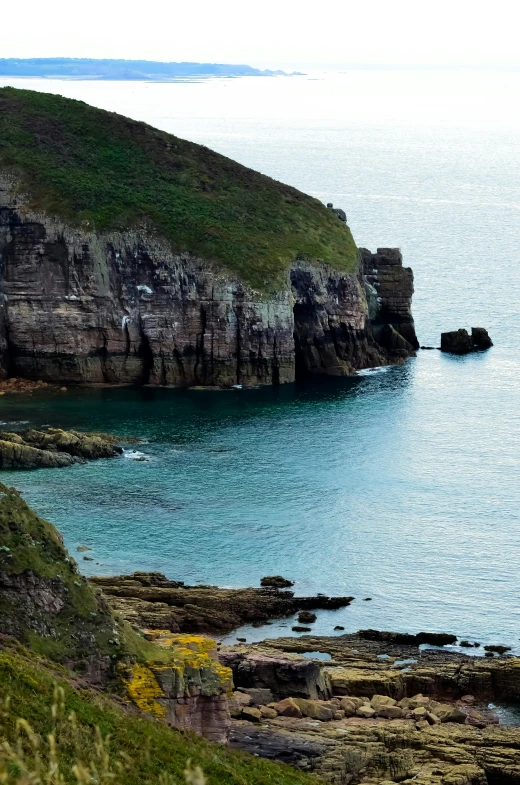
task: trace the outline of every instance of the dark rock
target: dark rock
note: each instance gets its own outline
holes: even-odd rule
[[[275,588],[279,589],[292,587],[294,584],[294,582],[284,578],[281,576],[266,576],[261,579],[260,583],[262,587],[266,587]]]
[[[292,631],[297,632],[309,632],[313,630],[309,627],[297,625],[292,627]]]
[[[464,328],[457,331],[447,332],[441,334],[441,351],[457,354],[466,354],[478,350],[484,350],[490,348],[493,344],[487,331],[483,328],[472,328],[471,336]]]
[[[500,655],[504,654],[509,651],[511,651],[511,647],[509,647],[501,645],[487,645],[489,646],[484,646],[484,650],[487,652],[491,652],[496,653]]]
[[[473,339],[464,328],[456,331],[441,333],[441,351],[449,353],[462,355],[474,351]]]
[[[305,624],[314,623],[318,617],[315,613],[308,611],[301,611],[298,616],[298,622]]]
[[[443,646],[456,643],[458,636],[444,633],[430,633],[422,632],[416,635],[374,630],[361,630],[358,634],[360,638],[375,641],[379,641],[404,645],[416,645],[427,644],[435,646]]]
[[[473,343],[475,348],[479,350],[484,350],[489,348],[493,346],[493,343],[486,329],[478,327],[473,327],[471,335]]]
[[[363,601],[371,601],[372,599],[371,597],[367,597],[366,599],[365,597]]]
[[[340,625],[336,625],[334,628],[334,630],[344,630],[345,628],[345,627]]]

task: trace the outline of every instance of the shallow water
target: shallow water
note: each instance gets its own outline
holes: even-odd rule
[[[80,562],[87,574],[158,570],[175,579],[232,586],[256,585],[264,574],[280,573],[295,580],[297,593],[323,592],[356,596],[349,609],[320,613],[312,631],[328,635],[338,623],[350,631],[365,627],[411,631],[446,631],[483,643],[504,643],[518,651],[520,609],[517,565],[520,552],[519,425],[520,329],[518,248],[520,160],[519,74],[411,75],[376,73],[282,80],[223,80],[198,84],[137,85],[24,81],[25,86],[62,92],[135,117],[205,144],[345,208],[359,245],[399,245],[416,275],[415,316],[420,343],[437,346],[441,330],[478,325],[488,327],[496,345],[488,352],[460,358],[425,351],[404,366],[365,374],[357,378],[270,390],[217,392],[156,390],[96,390],[0,398],[0,420],[107,430],[144,438],[122,458],[64,470],[11,474],[2,479],[22,489],[26,498],[63,531],[68,546],[92,545],[95,562]],[[248,640],[290,633],[292,619],[262,629],[244,628]],[[134,448],[149,459],[134,461]]]

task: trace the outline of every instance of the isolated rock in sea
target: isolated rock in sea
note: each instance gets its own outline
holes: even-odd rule
[[[487,349],[493,346],[493,343],[486,329],[479,327],[472,327],[472,338],[475,349],[483,350]]]
[[[298,615],[298,622],[305,624],[313,623],[316,621],[317,617],[315,613],[308,611],[301,611]]]
[[[32,429],[16,433],[0,431],[0,469],[21,469],[60,468],[69,466],[78,461],[91,460],[114,457],[122,453],[122,449],[117,443],[116,439],[106,434],[84,433],[53,428],[42,430]]]
[[[457,331],[447,332],[441,334],[441,351],[456,354],[466,354],[475,351],[489,349],[493,344],[488,333],[484,328],[473,328],[470,336],[465,328]]]
[[[10,375],[56,383],[242,386],[279,384],[310,375],[349,375],[363,368],[402,362],[418,348],[411,311],[413,276],[397,249],[357,250],[342,210],[332,211],[316,200],[203,148],[144,125],[58,96],[49,96],[44,109],[32,92],[0,88],[0,113],[15,128],[23,124],[23,133],[0,137],[0,377]],[[105,138],[116,138],[137,166],[142,165],[141,175],[112,169],[111,156],[100,157]],[[27,167],[28,154],[45,157],[45,167]],[[59,156],[60,144],[73,152],[65,159]],[[81,133],[86,123],[92,134]],[[10,160],[19,162],[15,173]],[[143,197],[136,206],[136,191]]]
[[[460,329],[456,331],[441,333],[441,351],[456,354],[464,354],[472,352],[474,350],[473,341],[466,329]]]
[[[263,587],[267,587],[280,589],[292,587],[295,583],[281,576],[266,576],[261,579],[260,584]]]

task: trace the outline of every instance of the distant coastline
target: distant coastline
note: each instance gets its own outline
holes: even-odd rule
[[[22,59],[0,59],[0,77],[45,78],[111,80],[166,81],[187,78],[262,76],[266,77],[303,75],[298,72],[288,73],[281,70],[261,70],[247,65],[180,62],[182,63],[133,60],[71,58],[40,58]]]

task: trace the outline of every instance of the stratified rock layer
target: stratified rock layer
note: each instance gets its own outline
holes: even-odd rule
[[[141,231],[99,234],[72,227],[32,209],[15,195],[14,183],[5,177],[0,180],[0,376],[15,375],[52,382],[219,386],[273,384],[293,381],[297,374],[346,375],[362,368],[403,361],[417,346],[410,307],[413,290],[412,270],[403,268],[399,251],[380,248],[375,256],[363,249],[356,273],[343,274],[328,266],[295,261],[287,274],[285,284],[275,293],[265,297],[206,261],[188,253],[176,254],[155,235]]]

